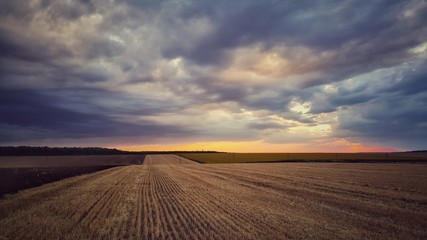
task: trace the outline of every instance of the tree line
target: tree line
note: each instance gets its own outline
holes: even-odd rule
[[[45,146],[41,147],[23,146],[0,146],[0,156],[52,156],[75,155],[114,155],[137,154],[168,154],[191,153],[218,153],[215,151],[127,151],[119,150],[114,148],[92,147],[49,147]]]
[[[5,156],[50,156],[73,155],[111,155],[124,154],[128,154],[128,152],[115,149],[104,148],[98,147],[46,147],[48,146],[41,147],[19,146],[0,146],[0,155]]]

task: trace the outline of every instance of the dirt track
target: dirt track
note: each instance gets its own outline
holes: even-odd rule
[[[311,238],[333,239],[427,239],[427,164],[344,164],[316,163],[236,164],[202,165],[170,155],[153,155],[146,157],[143,165],[135,165],[114,168],[91,174],[75,177],[24,191],[0,201],[0,235],[8,239],[56,239],[115,239],[119,238],[168,239],[303,239]]]

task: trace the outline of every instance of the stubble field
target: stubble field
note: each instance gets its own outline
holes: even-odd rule
[[[200,163],[252,163],[285,162],[332,162],[355,163],[427,163],[427,153],[423,152],[397,152],[393,153],[208,153],[210,154],[202,153],[188,153],[180,154],[180,156],[193,160]]]
[[[0,199],[8,194],[12,194],[23,189],[39,186],[46,183],[57,181],[62,179],[93,172],[114,167],[135,164],[142,164],[145,155],[85,155],[83,156],[0,156]]]
[[[112,168],[94,173],[75,177],[19,192],[0,201],[0,238],[11,239],[427,239],[427,164],[321,163],[304,163],[200,164],[172,155],[148,155],[142,165],[132,165]]]

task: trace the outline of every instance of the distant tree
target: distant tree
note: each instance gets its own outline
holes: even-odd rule
[[[19,146],[0,146],[0,156],[54,156],[77,155],[112,155],[135,154],[169,154],[192,153],[219,153],[215,151],[139,151],[135,152],[125,151],[115,149],[96,147],[46,147],[48,146],[41,147]]]
[[[115,149],[102,148],[98,147],[50,147],[45,146],[43,147],[18,146],[17,147],[13,146],[0,146],[0,155],[5,156],[38,156],[71,155],[110,155],[125,154],[129,154],[129,152],[119,150]]]

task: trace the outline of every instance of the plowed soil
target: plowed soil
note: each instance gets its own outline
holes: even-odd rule
[[[48,183],[75,176],[88,173],[94,172],[113,167],[134,164],[142,164],[146,155],[88,155],[84,156],[0,156],[0,198],[2,198],[7,194],[11,194],[21,190],[42,185]]]
[[[117,167],[48,184],[12,195],[0,201],[0,238],[13,239],[427,239],[427,164],[303,163],[219,164],[203,165],[171,155],[148,155],[143,164]]]

